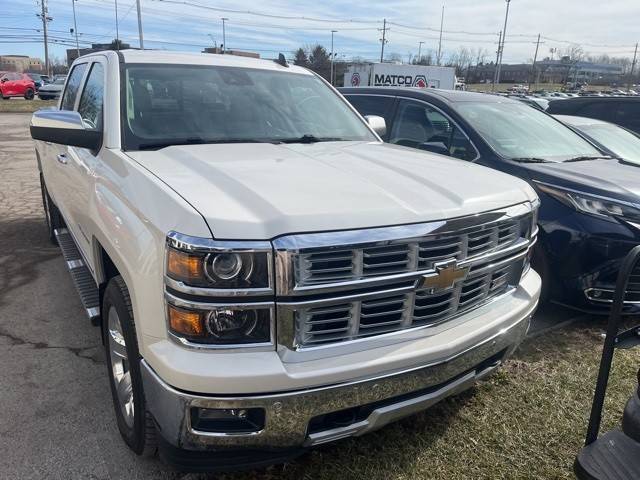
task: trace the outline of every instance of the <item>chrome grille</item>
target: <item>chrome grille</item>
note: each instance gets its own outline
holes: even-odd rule
[[[296,314],[297,345],[308,347],[350,340],[397,331],[408,328],[433,325],[449,320],[455,315],[463,313],[508,290],[510,277],[518,281],[522,266],[521,260],[485,273],[468,278],[450,290],[433,293],[426,289],[400,294],[384,294],[373,298],[316,307],[297,309]]]
[[[294,262],[295,284],[299,287],[360,279],[370,277],[433,269],[436,262],[455,259],[459,261],[469,259],[508,247],[518,241],[523,235],[521,222],[515,218],[450,234],[427,235],[421,238],[394,240],[371,246],[358,246],[347,249],[320,248],[296,255]]]

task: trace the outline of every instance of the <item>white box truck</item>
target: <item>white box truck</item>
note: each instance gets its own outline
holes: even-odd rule
[[[456,83],[455,68],[449,67],[414,65],[383,63],[362,63],[350,65],[344,75],[344,87],[377,86],[410,87],[429,88],[454,89]]]

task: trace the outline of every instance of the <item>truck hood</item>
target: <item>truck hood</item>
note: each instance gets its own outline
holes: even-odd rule
[[[310,144],[221,144],[173,146],[156,151],[137,151],[126,153],[172,188],[196,209],[206,220],[215,239],[271,239],[284,234],[362,228],[415,223],[464,216],[536,199],[535,192],[524,182],[511,176],[470,163],[442,156],[376,142],[325,142]]]

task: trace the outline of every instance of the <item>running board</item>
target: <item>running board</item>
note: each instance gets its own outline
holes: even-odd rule
[[[66,265],[70,272],[71,276],[79,295],[86,314],[94,325],[100,325],[100,306],[99,291],[92,276],[83,259],[69,231],[65,228],[62,228],[54,230],[55,236],[62,251]]]

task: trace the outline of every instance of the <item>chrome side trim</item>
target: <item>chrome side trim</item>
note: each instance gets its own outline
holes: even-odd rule
[[[205,297],[240,297],[273,295],[273,290],[269,288],[229,289],[221,289],[191,286],[165,275],[164,281],[166,286],[178,292],[184,293],[189,295],[193,295]]]

